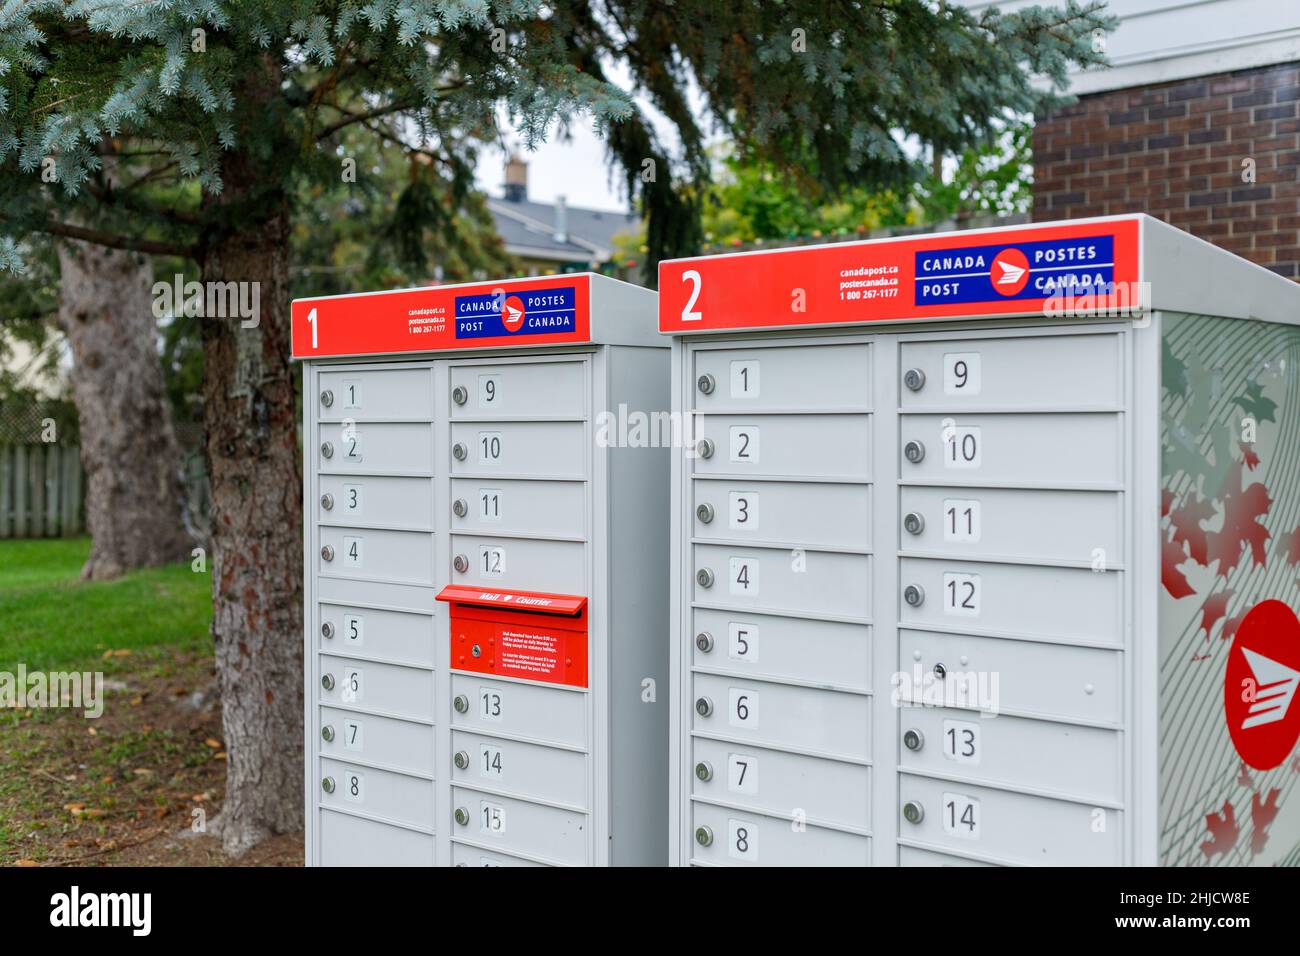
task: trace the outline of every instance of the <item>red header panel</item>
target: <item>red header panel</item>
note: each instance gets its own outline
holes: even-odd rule
[[[580,614],[587,604],[587,597],[540,592],[492,589],[462,585],[447,585],[435,596],[438,601],[481,607],[492,607],[514,612],[527,612],[557,614],[571,616]]]
[[[871,242],[840,244],[662,262],[659,269],[660,332],[671,333],[901,321],[988,315],[1043,315],[1048,301],[1065,295],[1066,315],[1132,307],[1140,278],[1140,220],[1136,219],[1055,224],[970,233],[953,233]]]
[[[292,355],[299,359],[446,350],[589,343],[590,339],[590,278],[585,274],[506,280],[496,282],[300,300],[292,302]]]

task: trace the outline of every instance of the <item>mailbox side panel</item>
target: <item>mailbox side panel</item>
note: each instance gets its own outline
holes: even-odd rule
[[[1167,865],[1300,865],[1300,705],[1294,701],[1300,671],[1300,453],[1300,327],[1179,313],[1165,316],[1161,368],[1162,491],[1159,661],[1160,673],[1160,862]]]
[[[651,427],[645,434],[649,448],[629,429],[626,445],[617,442],[608,447],[605,505],[608,524],[608,568],[610,676],[606,698],[609,707],[611,864],[615,865],[662,866],[668,862],[668,810],[663,787],[668,775],[668,647],[669,449],[661,439],[672,431]],[[625,406],[627,415],[642,413],[648,422],[665,422],[669,401],[669,349],[614,346],[605,350],[609,418],[612,423]],[[597,441],[602,441],[598,418]]]

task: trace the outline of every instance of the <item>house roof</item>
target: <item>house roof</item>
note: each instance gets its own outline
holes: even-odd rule
[[[498,233],[507,249],[515,254],[561,261],[608,261],[614,254],[614,238],[618,233],[633,232],[638,228],[639,220],[635,214],[566,206],[567,242],[555,238],[556,205],[525,200],[519,201],[490,198],[487,204],[494,217]]]

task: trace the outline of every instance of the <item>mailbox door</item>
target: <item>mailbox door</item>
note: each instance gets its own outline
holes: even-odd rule
[[[442,821],[450,840],[452,861],[472,865],[590,865],[598,861],[599,839],[592,833],[595,820],[594,707],[588,672],[590,638],[584,600],[593,593],[591,503],[595,448],[592,432],[593,372],[590,353],[546,356],[453,358],[446,361],[447,446],[438,453],[450,477],[440,520],[448,530],[444,599],[450,630],[439,655],[448,667],[450,694],[440,709],[451,730],[442,773],[451,783],[450,800]],[[580,617],[517,603],[539,593],[580,596],[584,606]],[[482,595],[512,596],[496,603]]]
[[[677,859],[699,865],[863,865],[869,863],[874,712],[879,698],[872,695],[872,465],[874,394],[873,346],[863,337],[757,339],[690,346],[680,352],[682,401],[697,417],[693,443],[683,460],[681,577],[684,623],[678,654],[690,664],[680,671],[681,750],[673,768],[681,782]]]
[[[436,562],[434,435],[434,362],[308,364],[304,371],[304,435],[310,436],[305,450],[304,493],[306,568],[306,777],[309,864],[431,866],[438,860],[437,837],[436,671],[432,595],[439,571]]]

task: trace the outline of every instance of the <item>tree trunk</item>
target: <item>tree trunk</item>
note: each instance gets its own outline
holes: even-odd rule
[[[222,157],[223,192],[206,200],[213,219],[238,225],[212,235],[202,263],[204,282],[256,283],[260,312],[255,326],[244,328],[239,317],[204,316],[204,392],[213,533],[214,639],[228,761],[226,795],[219,826],[226,852],[236,855],[272,835],[300,830],[303,825],[303,765],[301,465],[297,442],[296,389],[290,360],[289,277],[289,213],[287,197],[272,184],[278,179],[241,150]]]
[[[73,394],[80,421],[82,462],[87,476],[85,514],[93,545],[81,577],[96,580],[114,578],[129,570],[189,559],[194,542],[184,527],[185,496],[181,476],[181,461],[156,343],[157,329],[152,310],[152,269],[148,257],[68,239],[58,245],[61,270],[59,325],[71,345],[74,359]]]

